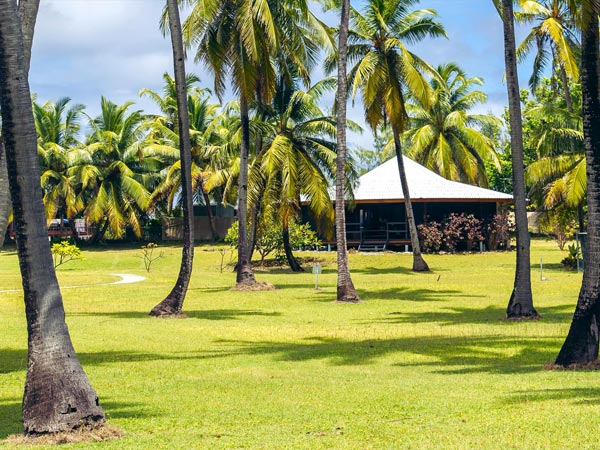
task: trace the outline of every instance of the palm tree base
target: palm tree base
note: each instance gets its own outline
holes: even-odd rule
[[[507,314],[506,320],[537,320],[541,319],[541,317],[533,306],[533,303],[531,297],[522,299],[516,299],[516,295],[513,289],[506,312]]]
[[[353,286],[337,286],[337,296],[336,303],[360,303],[362,302],[358,294]]]
[[[179,308],[173,306],[174,301],[168,297],[167,298],[154,307],[150,312],[149,315],[154,317],[163,318],[175,317],[178,318],[183,318],[188,317],[183,314]]]
[[[413,264],[412,271],[417,272],[428,272],[430,271],[429,267],[421,255],[419,255],[413,257]]]

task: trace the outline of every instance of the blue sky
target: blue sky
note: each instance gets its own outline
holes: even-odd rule
[[[162,86],[162,74],[166,71],[172,72],[170,41],[163,37],[158,28],[159,17],[164,4],[164,0],[45,0],[41,3],[35,35],[30,78],[32,92],[37,93],[39,101],[53,100],[68,95],[74,102],[84,104],[92,117],[99,112],[100,97],[104,95],[116,103],[135,101],[135,108],[156,113],[156,107],[146,99],[141,99],[137,93],[143,88],[160,90]],[[502,27],[491,0],[422,0],[420,6],[436,9],[450,39],[426,40],[413,50],[433,65],[454,61],[467,71],[468,76],[481,76],[485,81],[483,89],[488,95],[488,103],[477,112],[501,113],[506,102],[506,88],[502,81],[503,70]],[[362,135],[352,135],[348,138],[353,144],[369,147],[371,142],[370,132]],[[188,61],[187,70],[200,74],[205,85],[212,86],[212,80],[200,67]],[[353,120],[363,121],[359,104],[348,112]],[[520,66],[523,86],[530,70],[528,66]],[[331,22],[331,14],[326,21]]]

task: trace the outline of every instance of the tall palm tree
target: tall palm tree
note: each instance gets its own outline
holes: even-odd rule
[[[40,0],[22,0],[18,2],[18,14],[20,21],[20,25],[23,37],[23,52],[25,73],[29,72],[33,39],[38,10]],[[0,138],[0,250],[3,247],[11,208],[11,203],[6,162],[5,151]]]
[[[335,176],[335,144],[332,140],[336,131],[333,119],[324,115],[317,103],[324,84],[330,84],[329,80],[325,80],[305,92],[280,79],[271,109],[267,114],[266,120],[272,124],[272,134],[265,138],[265,149],[250,171],[250,181],[261,174],[265,177],[264,187],[260,194],[255,187],[261,183],[251,183],[250,199],[251,203],[262,200],[265,204],[263,221],[276,219],[281,222],[284,248],[288,263],[293,271],[303,271],[293,254],[289,238],[289,225],[291,220],[298,216],[301,198],[309,202],[309,207],[319,223],[331,223],[333,219],[333,211],[328,189]]]
[[[104,421],[104,414],[97,397],[77,358],[67,329],[62,299],[55,273],[46,231],[36,147],[36,135],[23,52],[23,38],[15,2],[11,0],[0,0],[0,106],[3,117],[3,133],[15,220],[17,247],[22,277],[28,333],[28,360],[23,403],[23,424],[25,433],[39,434],[66,431],[79,427]]]
[[[501,120],[492,115],[469,114],[469,111],[475,106],[486,101],[487,97],[483,91],[471,90],[474,85],[483,85],[482,79],[476,78],[468,78],[463,70],[453,63],[436,67],[440,78],[431,78],[432,95],[427,104],[423,104],[416,99],[407,105],[411,128],[402,136],[410,142],[408,154],[409,157],[446,178],[471,184],[487,187],[485,163],[492,162],[499,168],[499,161],[493,140],[489,138],[479,131],[486,126],[497,127],[501,126]]]
[[[428,266],[422,257],[403,160],[401,141],[401,135],[408,127],[408,118],[406,110],[406,97],[408,93],[424,105],[429,105],[430,88],[423,74],[424,71],[434,73],[433,69],[417,56],[406,48],[405,42],[418,42],[427,37],[445,36],[444,28],[435,20],[435,11],[430,9],[410,10],[420,0],[368,0],[362,14],[353,9],[352,18],[353,28],[350,33],[349,59],[356,62],[349,75],[352,82],[353,97],[360,90],[365,112],[366,121],[373,130],[386,122],[391,127],[406,210],[406,220],[408,224],[413,252],[413,271],[429,271]]]
[[[196,2],[189,17],[184,24],[185,40],[187,45],[197,46],[196,59],[204,62],[214,75],[214,85],[216,94],[221,98],[224,90],[226,77],[230,75],[235,89],[239,97],[241,128],[240,168],[238,190],[238,215],[239,225],[238,248],[237,284],[255,284],[256,282],[250,263],[247,244],[247,211],[248,165],[250,146],[250,135],[249,104],[257,91],[260,69],[263,83],[260,94],[264,96],[265,104],[270,100],[272,93],[272,83],[268,83],[275,78],[275,70],[271,58],[277,47],[276,27],[270,5],[263,1],[226,0],[219,2]]]
[[[177,127],[179,138],[181,175],[181,190],[183,217],[183,242],[182,255],[179,273],[175,285],[167,296],[151,310],[150,315],[160,317],[167,317],[180,315],[192,273],[194,253],[194,229],[193,196],[191,176],[191,154],[190,131],[187,98],[187,87],[185,69],[185,55],[183,47],[182,32],[177,0],[167,0],[167,6],[168,20],[172,46],[176,94],[178,123]]]
[[[533,305],[530,270],[530,239],[527,222],[526,197],[524,179],[522,124],[518,79],[517,74],[513,11],[512,0],[503,0],[497,5],[503,21],[505,66],[509,105],[513,178],[513,190],[517,239],[516,265],[514,287],[507,308],[507,315],[508,319],[535,318],[539,316]]]
[[[143,157],[144,135],[144,117],[140,111],[128,112],[132,103],[128,102],[120,106],[102,97],[101,104],[101,114],[94,119],[90,119],[91,134],[87,138],[86,146],[78,151],[77,158],[81,162],[69,169],[68,174],[72,176],[86,207],[84,211],[84,216],[88,222],[97,226],[97,238],[102,238],[108,229],[114,238],[120,238],[129,226],[137,236],[141,236],[141,214],[148,209],[150,197],[149,191],[157,181],[156,161]]]
[[[34,101],[33,106],[34,119],[38,138],[38,153],[41,171],[41,182],[44,193],[44,202],[47,219],[54,219],[59,212],[65,217],[71,219],[84,208],[80,197],[78,197],[72,182],[67,173],[69,167],[77,163],[73,158],[78,152],[70,152],[75,147],[80,145],[76,137],[80,129],[79,119],[84,108],[84,105],[77,104],[67,107],[71,99],[64,97],[54,102],[50,102],[40,105]]]
[[[600,130],[597,125],[600,120],[599,72],[600,68],[599,61],[599,25],[600,3],[596,0],[583,0],[582,5],[582,70],[583,120],[584,140],[588,178],[588,237],[585,254],[585,268],[579,297],[569,332],[556,360],[556,364],[562,366],[591,364],[597,361],[599,345],[599,330],[598,325],[600,320],[598,291],[600,290]]]
[[[212,213],[210,196],[205,187],[205,180],[208,175],[207,169],[210,164],[210,150],[219,136],[213,129],[213,121],[217,118],[218,105],[210,103],[206,91],[191,86],[198,79],[196,76],[188,74],[186,78],[187,102],[189,119],[192,160],[192,188],[194,196],[194,203],[205,203],[213,238],[217,237]],[[156,188],[152,195],[152,201],[155,206],[167,198],[167,211],[171,211],[174,205],[177,194],[181,188],[181,166],[179,158],[179,138],[176,127],[172,125],[171,112],[171,87],[174,80],[165,73],[166,84],[164,98],[153,91],[145,89],[141,91],[142,95],[150,95],[160,106],[165,116],[156,116],[148,125],[150,131],[148,144],[145,148],[145,154],[162,157],[169,166],[166,170],[166,176]]]
[[[516,18],[519,22],[528,24],[535,23],[531,30],[517,49],[517,57],[519,61],[525,60],[532,50],[536,49],[536,55],[533,62],[533,71],[529,81],[530,88],[534,91],[538,86],[548,62],[557,70],[560,77],[568,110],[574,112],[569,87],[569,80],[577,81],[579,77],[579,64],[577,55],[579,46],[571,2],[570,0],[529,0],[521,3],[523,9],[515,14]]]

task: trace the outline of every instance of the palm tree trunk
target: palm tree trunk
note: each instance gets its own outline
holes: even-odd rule
[[[43,433],[67,431],[80,426],[104,421],[104,414],[97,397],[79,362],[72,345],[66,324],[61,294],[54,269],[46,229],[37,153],[37,141],[31,104],[31,99],[24,62],[22,34],[14,0],[0,0],[0,84],[0,106],[2,111],[3,135],[15,221],[17,248],[22,278],[28,333],[28,363],[23,404],[23,424],[25,433]]]
[[[11,203],[6,162],[6,157],[2,141],[0,139],[0,249],[3,249],[8,223],[8,218],[10,213]]]
[[[207,210],[207,216],[209,221],[209,225],[211,232],[212,237],[212,241],[217,240],[217,235],[215,227],[214,218],[210,202],[210,198],[203,185],[203,180],[199,184],[199,185]],[[192,221],[193,219],[193,213],[192,215]]]
[[[522,124],[519,89],[517,73],[514,29],[512,0],[502,0],[506,76],[509,104],[513,177],[513,190],[517,239],[516,266],[514,286],[507,309],[507,317],[511,319],[528,318],[538,318],[539,316],[533,305],[530,272],[530,238],[528,230],[526,206],[526,194],[524,180],[523,148],[522,139]]]
[[[588,10],[584,5],[582,37],[582,63],[581,80],[582,90],[584,145],[586,154],[588,193],[588,232],[585,256],[585,266],[582,283],[577,304],[569,332],[556,360],[556,365],[567,366],[574,364],[583,365],[595,362],[598,358],[600,306],[600,163],[600,128],[596,125],[600,122],[599,73],[599,46],[598,17],[600,6],[595,2],[589,2]]]
[[[348,261],[346,235],[345,204],[345,190],[346,146],[346,130],[347,84],[346,72],[347,62],[347,45],[349,22],[349,14],[350,4],[349,0],[342,0],[338,50],[338,85],[336,94],[337,114],[337,146],[336,169],[336,200],[335,204],[336,226],[337,260],[338,267],[337,290],[337,302],[357,303],[361,300],[356,291],[351,278]]]
[[[288,264],[293,272],[306,272],[301,266],[293,254],[292,248],[290,242],[289,229],[289,225],[287,222],[282,225],[282,234],[284,250]]]
[[[396,127],[392,126],[397,160],[400,179],[404,198],[406,214],[406,220],[408,225],[413,255],[413,265],[412,270],[418,272],[425,272],[429,271],[429,267],[423,258],[421,253],[417,229],[413,212],[408,183],[405,171],[399,133]]]
[[[178,277],[174,286],[166,298],[159,303],[151,311],[149,315],[163,317],[180,315],[192,273],[194,250],[193,195],[191,175],[191,146],[189,132],[189,117],[187,101],[187,92],[185,72],[185,55],[183,47],[182,33],[177,0],[167,0],[168,19],[172,45],[174,64],[174,70],[177,98],[181,172],[183,221],[183,245],[181,262]]]
[[[238,256],[237,275],[236,280],[237,284],[255,284],[256,282],[249,258],[247,243],[247,213],[248,165],[250,141],[248,106],[246,96],[242,93],[240,96],[240,110],[242,138],[240,156],[240,168],[238,194],[238,219],[239,223],[238,246]]]
[[[20,0],[18,4],[18,10],[23,38],[23,45],[25,73],[29,72],[32,45],[35,26],[40,0]],[[6,159],[3,155],[4,151],[0,143],[0,249],[3,248],[11,206],[11,201],[8,183],[6,163]]]
[[[566,71],[563,64],[559,64],[559,69],[564,92],[567,109],[570,113],[573,113],[572,99],[571,96],[570,89],[567,76]]]

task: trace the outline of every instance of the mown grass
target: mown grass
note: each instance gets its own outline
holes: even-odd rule
[[[193,280],[184,308],[188,319],[159,320],[147,316],[148,311],[169,291],[178,271],[180,249],[164,246],[165,255],[147,275],[137,249],[86,250],[85,261],[69,263],[58,270],[62,285],[90,285],[63,291],[69,326],[76,349],[111,422],[128,433],[119,441],[70,445],[64,448],[141,449],[297,449],[509,449],[591,449],[600,447],[600,385],[596,371],[547,371],[542,368],[554,359],[567,332],[582,276],[562,269],[559,263],[564,256],[552,242],[535,241],[532,251],[532,279],[536,305],[544,319],[534,322],[509,322],[502,320],[513,282],[514,253],[427,256],[432,273],[418,275],[407,270],[412,259],[406,254],[350,254],[353,277],[364,302],[357,305],[334,304],[336,274],[333,253],[302,254],[322,259],[321,290],[315,292],[313,274],[293,274],[281,269],[257,270],[257,277],[278,286],[278,290],[266,292],[231,292],[235,275],[219,270],[221,255],[210,246],[197,248]],[[26,326],[20,293],[0,293],[0,439],[20,432],[20,406],[26,366]],[[0,253],[0,289],[11,289],[20,285],[15,253]],[[128,273],[148,276],[139,284],[109,286],[101,284],[117,280],[113,273]],[[545,282],[539,276],[539,258],[543,258]]]

